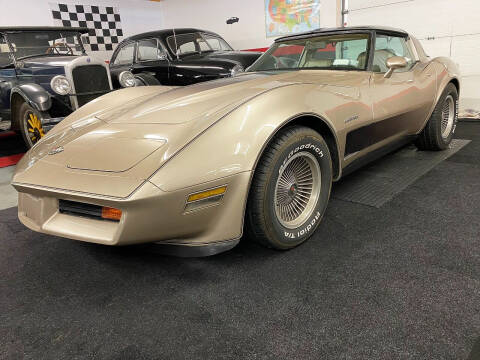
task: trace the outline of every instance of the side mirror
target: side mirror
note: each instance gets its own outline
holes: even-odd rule
[[[158,60],[163,61],[167,59],[166,55],[164,53],[160,53],[159,55],[158,53]]]
[[[407,67],[408,66],[408,62],[406,58],[404,57],[398,56],[394,56],[389,58],[386,60],[386,66],[390,69],[385,73],[384,77],[389,79],[394,71],[394,70]]]

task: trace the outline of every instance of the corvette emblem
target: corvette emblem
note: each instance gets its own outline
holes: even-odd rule
[[[48,155],[54,155],[56,154],[64,151],[64,148],[62,146],[58,146],[60,147],[57,147],[53,149],[48,152]]]

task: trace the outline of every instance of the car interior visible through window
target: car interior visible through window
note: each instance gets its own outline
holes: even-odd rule
[[[394,56],[404,57],[407,61],[408,66],[404,68],[398,69],[395,71],[400,72],[410,71],[415,62],[414,58],[408,46],[405,38],[378,34],[376,37],[375,47],[372,70],[375,72],[385,73],[389,70],[386,64],[387,59]]]
[[[152,61],[161,60],[164,55],[163,51],[159,48],[157,39],[147,39],[138,41],[137,46],[137,60],[141,62],[144,61]]]
[[[116,57],[113,62],[114,65],[120,65],[131,64],[133,61],[135,45],[133,42],[126,45],[118,51]]]
[[[350,34],[340,35],[321,36],[313,38],[293,40],[275,43],[249,70],[253,71],[278,70],[310,69],[330,69],[353,70],[365,70],[367,65],[367,57],[369,38],[369,34]]]

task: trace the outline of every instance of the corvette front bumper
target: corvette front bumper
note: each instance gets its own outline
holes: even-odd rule
[[[226,250],[236,245],[242,235],[243,219],[251,172],[245,172],[206,183],[166,193],[147,181],[128,198],[105,197],[18,183],[13,184],[19,193],[18,215],[21,222],[34,231],[83,241],[107,245],[123,245],[153,242],[161,244],[165,251],[179,255],[183,253],[187,255],[209,255]],[[119,222],[91,218],[63,213],[59,211],[59,199],[95,205],[113,207],[123,211]],[[227,185],[227,191],[219,201],[191,211],[185,210],[186,200],[190,194],[223,185]]]

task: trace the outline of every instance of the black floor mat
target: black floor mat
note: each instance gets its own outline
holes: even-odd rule
[[[153,246],[115,248],[83,243],[35,233],[20,225],[14,208],[0,212],[0,359],[371,359],[466,359],[477,350],[480,330],[480,124],[459,124],[457,137],[473,141],[421,177],[380,208],[332,198],[323,222],[313,237],[302,246],[287,252],[278,252],[263,248],[244,239],[232,251],[208,258],[188,259],[159,256]]]
[[[332,197],[342,200],[358,203],[379,208],[421,177],[441,162],[453,155],[470,142],[469,140],[454,139],[450,145],[449,150],[436,152],[430,151],[418,151],[414,145],[410,145],[375,162],[336,183],[333,190]]]

